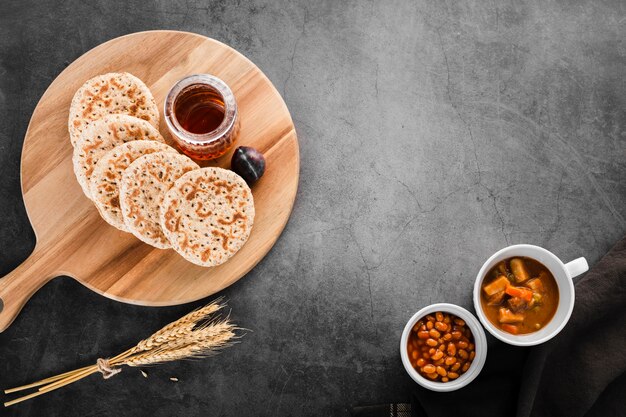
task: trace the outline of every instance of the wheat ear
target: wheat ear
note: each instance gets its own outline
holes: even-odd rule
[[[3,403],[7,407],[65,386],[98,372],[102,373],[104,378],[108,379],[121,371],[121,366],[125,365],[133,367],[157,364],[170,361],[192,358],[203,358],[211,356],[232,345],[239,336],[236,332],[241,329],[232,323],[229,316],[225,318],[212,316],[227,306],[221,303],[222,299],[218,299],[213,302],[186,315],[162,328],[130,349],[110,359],[98,359],[97,364],[89,366],[44,379],[27,385],[5,390],[6,394],[32,388],[39,387],[37,391],[25,396]]]

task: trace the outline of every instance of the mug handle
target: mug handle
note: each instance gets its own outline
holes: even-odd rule
[[[564,265],[571,279],[588,271],[589,269],[588,263],[584,257],[580,257]]]

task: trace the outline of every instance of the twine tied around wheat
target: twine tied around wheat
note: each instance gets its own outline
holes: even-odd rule
[[[237,331],[243,330],[231,322],[229,316],[223,317],[215,314],[227,306],[219,299],[198,309],[167,325],[146,339],[142,340],[134,347],[114,357],[106,359],[102,358],[97,359],[96,364],[44,379],[27,385],[5,390],[5,394],[8,394],[38,387],[37,391],[19,398],[3,403],[7,407],[54,390],[77,381],[100,371],[104,379],[108,379],[122,371],[122,365],[134,367],[157,364],[181,359],[209,357],[230,346],[241,336]]]
[[[121,372],[123,370],[120,368],[115,368],[110,365],[109,359],[98,358],[96,362],[97,369],[102,375],[104,379],[108,379],[113,376]]]

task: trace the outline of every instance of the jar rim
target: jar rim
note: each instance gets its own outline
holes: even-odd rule
[[[182,140],[193,145],[207,145],[219,140],[233,130],[236,120],[238,111],[236,101],[233,93],[229,86],[222,80],[215,76],[208,74],[194,74],[183,78],[175,83],[169,91],[164,104],[164,113],[167,126],[174,133]],[[176,99],[187,89],[194,85],[205,85],[216,91],[222,97],[224,104],[224,117],[218,128],[206,133],[193,133],[188,131],[181,126],[176,116],[175,109]]]

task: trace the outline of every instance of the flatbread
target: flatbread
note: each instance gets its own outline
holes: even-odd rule
[[[158,108],[152,94],[146,85],[138,78],[129,73],[107,73],[93,78],[85,82],[76,92],[71,103],[69,114],[68,128],[72,145],[75,145],[84,129],[94,121],[110,114],[125,114],[137,117],[148,122],[157,129],[160,118]]]
[[[166,249],[172,246],[162,230],[159,216],[160,208],[164,195],[181,176],[188,172],[200,167],[185,155],[166,152],[159,152],[143,156],[137,159],[125,170],[119,185],[120,205],[124,222],[128,230],[142,241],[161,249]]]
[[[160,220],[163,231],[175,250],[186,259],[195,264],[208,267],[219,265],[225,262],[243,247],[249,236],[253,225],[255,213],[252,192],[244,180],[232,171],[211,167],[190,171],[179,178],[165,195],[160,212]]]
[[[92,198],[89,187],[89,179],[97,162],[106,152],[123,143],[138,140],[151,140],[164,142],[163,138],[156,128],[146,121],[127,115],[109,115],[90,124],[81,135],[74,148],[73,159],[74,171],[78,181],[87,197]]]
[[[116,147],[104,154],[95,167],[90,179],[90,188],[92,197],[95,204],[104,220],[113,226],[124,231],[128,231],[123,219],[119,199],[119,183],[125,170],[129,167],[132,162],[144,155],[156,152],[166,152],[177,153],[175,149],[163,143],[156,141],[141,140],[124,143]]]

